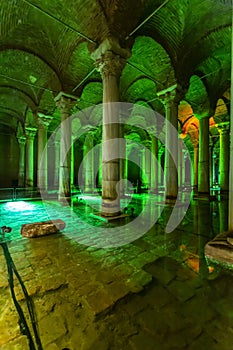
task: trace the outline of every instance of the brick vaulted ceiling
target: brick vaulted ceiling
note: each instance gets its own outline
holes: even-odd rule
[[[102,98],[102,84],[100,74],[96,71],[90,54],[107,36],[116,36],[123,47],[130,47],[132,54],[127,63],[121,76],[120,87],[121,100],[129,102],[145,101],[153,108],[159,108],[159,103],[156,97],[156,92],[177,83],[187,88],[186,101],[201,115],[200,107],[214,109],[218,101],[230,87],[232,23],[232,1],[222,0],[58,0],[0,0],[0,125],[6,124],[15,131],[19,120],[23,125],[28,110],[53,114],[55,107],[53,98],[61,90],[79,96],[78,108],[82,109],[101,102]]]

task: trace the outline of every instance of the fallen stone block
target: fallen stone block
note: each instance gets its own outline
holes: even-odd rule
[[[25,237],[32,238],[34,238],[48,235],[52,234],[57,233],[65,228],[66,225],[64,221],[59,219],[55,219],[57,220],[51,220],[40,222],[38,222],[27,224],[22,225],[21,230],[21,235]]]

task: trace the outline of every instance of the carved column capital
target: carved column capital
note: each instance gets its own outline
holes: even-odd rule
[[[67,94],[63,92],[61,92],[54,98],[56,105],[58,108],[61,114],[66,114],[70,115],[71,113],[72,108],[73,108],[77,101],[77,97]]]
[[[185,95],[186,90],[181,87],[180,85],[176,84],[168,88],[157,93],[157,95],[161,100],[162,103],[167,106],[173,103],[179,104],[179,103],[183,98]]]
[[[108,51],[100,56],[102,57],[98,59],[95,62],[96,67],[97,67],[101,74],[102,78],[112,75],[117,77],[118,78],[119,78],[124,67],[126,63],[126,60],[120,56],[111,51]]]
[[[224,123],[220,123],[216,125],[220,134],[227,134],[231,131],[230,130],[229,122],[224,122],[226,123],[222,122]]]
[[[37,131],[37,128],[29,126],[26,126],[25,129],[26,138],[29,139],[34,139],[35,136]]]
[[[38,127],[45,128],[47,129],[52,119],[52,116],[47,116],[41,113],[38,113],[37,116]]]
[[[131,53],[129,49],[122,48],[119,43],[117,39],[113,37],[109,37],[102,42],[96,50],[92,53],[92,57],[95,61],[95,65],[100,72],[103,78],[111,75],[115,76],[119,78],[124,67],[126,63],[126,59],[130,57]]]
[[[26,137],[24,136],[19,136],[21,137],[17,137],[18,143],[21,145],[25,145],[26,141]]]

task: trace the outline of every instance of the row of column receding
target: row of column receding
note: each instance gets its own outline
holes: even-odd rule
[[[136,153],[140,156],[139,166],[141,169],[141,173],[138,179],[141,184],[153,193],[157,193],[159,187],[163,186],[163,172],[175,170],[176,175],[178,171],[178,187],[189,185],[185,171],[186,166],[185,164],[183,144],[182,139],[178,140],[178,167],[166,169],[166,152],[165,148],[165,164],[161,165],[161,159],[164,149],[159,151],[157,138],[154,134],[150,134],[151,142],[150,152],[144,152],[148,148],[136,149]],[[210,183],[211,157],[209,157],[209,130],[208,117],[200,122],[200,147],[194,147],[193,166],[194,171],[192,181],[195,193],[205,194],[209,194]],[[70,184],[74,185],[74,165],[75,159],[70,159],[74,157],[74,145],[68,143],[56,141],[56,146],[54,150],[56,162],[54,166],[60,173],[59,177],[63,179],[60,185],[59,193],[64,192],[64,198],[70,197]],[[26,137],[22,137],[18,138],[20,150],[19,175],[19,186],[24,188],[25,180],[24,169],[26,164],[26,187],[32,187],[34,182],[33,147],[34,139],[37,129],[30,128],[26,130]],[[37,182],[38,187],[43,191],[47,191],[48,177],[47,154],[44,150],[47,142],[47,129],[49,122],[49,118],[44,117],[40,121],[38,132],[38,153]],[[95,181],[96,166],[94,164],[94,156],[97,154],[90,151],[94,148],[94,132],[90,132],[86,135],[83,147],[84,170],[83,175],[83,188],[85,193],[93,193],[96,186]],[[228,191],[229,157],[229,132],[227,128],[220,128],[220,186],[223,191]],[[130,179],[130,170],[128,166],[129,148],[125,142],[123,154],[124,159],[120,159],[119,165],[120,179]],[[99,164],[99,172],[102,171],[102,152],[99,152],[98,157],[100,157]],[[71,134],[71,128],[67,128],[67,124],[64,128],[67,134]],[[58,166],[60,155],[64,158],[61,166]],[[126,185],[124,185],[120,192],[122,196],[126,190]],[[98,181],[102,185],[102,174],[100,182],[100,175]],[[66,154],[68,147],[72,150]],[[192,171],[188,164],[188,172]],[[25,143],[26,145],[26,159],[25,156]],[[41,158],[43,153],[43,161]],[[66,186],[62,186],[65,182]]]
[[[120,211],[120,196],[117,187],[120,177],[120,158],[115,151],[119,148],[118,141],[121,135],[118,120],[118,115],[119,111],[114,103],[119,101],[119,80],[128,53],[121,49],[117,52],[113,52],[109,47],[104,51],[103,47],[95,55],[96,63],[101,73],[103,84],[103,112],[102,135],[102,210],[103,214],[109,216],[114,215],[118,215]],[[178,191],[178,105],[183,96],[177,85],[170,89],[160,93],[159,95],[165,106],[166,135],[165,148],[165,162],[164,166],[165,178],[165,194],[167,203],[174,203],[177,197]],[[70,116],[72,107],[77,100],[64,94],[60,94],[55,100],[61,114],[60,162],[59,171],[59,201],[70,199],[71,159],[71,120]],[[194,186],[200,194],[209,195],[209,119],[205,118],[200,120],[199,149],[198,154],[196,147],[194,150]],[[45,153],[42,164],[40,157],[46,143],[47,135],[47,126],[46,121],[41,119],[39,124],[38,133],[38,165],[38,185],[42,190],[46,190],[47,184],[47,161]],[[35,129],[26,128],[26,186],[32,186],[33,178],[33,141],[35,133]],[[227,180],[228,174],[227,162],[224,161],[229,155],[227,152],[227,140],[223,138],[225,134],[220,134],[222,149],[220,155],[220,162],[222,158],[221,171],[224,190],[228,188]],[[151,162],[151,188],[156,191],[158,187],[158,174],[157,163]],[[23,179],[22,172],[24,160],[24,154],[23,149],[24,141],[21,137],[20,144],[20,153],[19,184],[22,184]],[[152,136],[152,144],[151,151],[156,157],[158,150],[157,138]],[[91,179],[92,167],[91,162],[86,170],[88,174],[87,178]],[[92,184],[87,185],[92,189]],[[87,142],[90,142],[90,137]]]

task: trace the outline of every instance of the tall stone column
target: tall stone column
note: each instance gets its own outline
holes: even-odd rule
[[[72,135],[71,130],[71,109],[75,104],[77,99],[73,96],[60,92],[55,99],[56,104],[60,112],[61,116],[61,128],[60,151],[60,155],[59,178],[59,190],[58,197],[59,201],[64,202],[69,202],[71,199],[71,140],[72,142],[71,135]]]
[[[59,173],[60,155],[60,141],[55,138],[54,143],[54,187],[57,191],[59,188]]]
[[[195,144],[194,147],[194,151],[193,168],[193,184],[194,194],[197,194],[198,190],[198,162],[199,148],[198,144]]]
[[[183,147],[183,142],[181,138],[179,138],[178,141],[178,184],[181,188],[182,187],[185,185],[184,170],[184,164]]]
[[[25,151],[26,137],[22,136],[20,137],[18,137],[19,149],[19,164],[18,181],[18,187],[24,187],[25,185]]]
[[[92,56],[95,60],[96,65],[100,71],[103,83],[103,116],[102,139],[102,215],[107,216],[117,216],[120,212],[120,191],[117,187],[120,177],[120,161],[119,157],[120,153],[119,144],[120,131],[119,118],[119,107],[115,102],[119,102],[119,79],[126,62],[125,58],[129,56],[128,50],[122,49],[114,38],[111,38],[104,41],[93,54]]]
[[[221,191],[222,193],[230,191],[229,190],[229,126],[224,124],[221,126],[219,126],[220,140],[220,146],[219,165],[220,185]]]
[[[37,130],[36,128],[27,126],[25,129],[26,139],[26,187],[33,187],[34,185],[34,140]]]
[[[168,204],[174,204],[176,200],[178,193],[178,136],[178,104],[181,99],[181,95],[179,96],[177,92],[177,85],[176,85],[168,89],[157,94],[162,100],[165,106],[165,110],[166,118],[165,123],[166,127],[165,154],[165,164],[164,168],[165,176],[165,202]]]
[[[48,185],[48,177],[47,148],[47,132],[48,126],[51,120],[51,116],[46,116],[42,114],[38,113],[37,119],[38,121],[38,157],[37,178],[37,187],[42,191],[47,191]]]
[[[158,193],[158,140],[156,136],[152,134],[151,135],[151,190],[150,188],[151,193]]]
[[[85,139],[84,144],[84,175],[85,173],[84,179],[85,183],[84,184],[84,192],[87,193],[93,193],[94,191],[94,152],[93,154],[94,137],[93,132],[89,131]]]
[[[127,191],[127,184],[126,186],[127,177],[125,177],[126,173],[126,166],[127,162],[126,157],[127,157],[126,152],[126,141],[124,138],[124,126],[122,125],[120,125],[120,137],[121,141],[120,148],[120,152],[121,156],[120,161],[120,180],[122,180],[121,182],[120,189],[120,193],[121,197],[124,197]]]
[[[199,122],[199,153],[198,174],[198,193],[203,196],[209,196],[210,191],[209,162],[209,119],[208,117],[206,118],[202,118]]]

